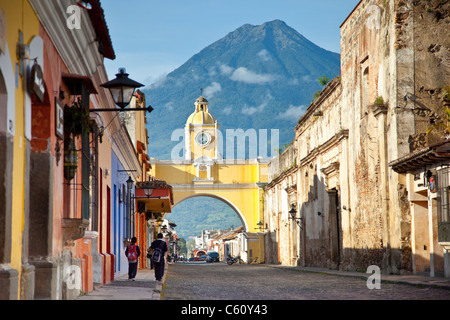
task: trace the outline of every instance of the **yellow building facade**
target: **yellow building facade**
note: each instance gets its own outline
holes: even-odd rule
[[[32,45],[33,39],[39,36],[39,21],[34,11],[28,1],[16,1],[0,0],[0,88],[1,104],[0,118],[1,154],[0,167],[2,187],[2,195],[0,213],[0,223],[2,227],[0,239],[1,246],[0,253],[0,273],[3,273],[2,278],[6,277],[8,284],[11,288],[8,292],[10,298],[15,299],[19,298],[21,273],[22,273],[23,236],[26,216],[28,211],[28,200],[26,194],[27,165],[26,158],[30,149],[31,127],[31,104],[26,93],[27,89],[24,76],[31,61],[19,58],[17,50],[19,44],[27,44],[31,49],[30,54],[36,54]]]
[[[258,256],[261,262],[264,251],[261,247],[258,234],[260,230],[258,223],[263,222],[263,204],[262,199],[263,187],[267,182],[267,169],[268,159],[223,159],[221,153],[221,135],[218,122],[209,110],[209,102],[202,96],[196,100],[194,112],[188,118],[184,130],[184,159],[172,160],[163,160],[151,159],[151,175],[168,183],[173,188],[174,206],[189,198],[205,196],[215,198],[229,205],[236,213],[242,222],[248,241],[246,247],[253,257]]]

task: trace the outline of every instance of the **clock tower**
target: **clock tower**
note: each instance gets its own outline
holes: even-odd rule
[[[219,131],[218,133],[219,126],[216,119],[214,117],[209,111],[207,99],[201,96],[195,101],[195,110],[189,117],[185,126],[185,159],[192,162],[197,169],[197,180],[202,181],[210,181],[214,180],[212,174],[212,168],[215,162],[219,157]]]

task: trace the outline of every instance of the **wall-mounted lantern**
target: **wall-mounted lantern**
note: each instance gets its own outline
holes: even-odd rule
[[[297,218],[296,215],[297,211],[295,207],[295,204],[293,204],[291,205],[291,209],[288,213],[290,214],[289,219],[296,221],[297,225],[300,225],[300,223],[302,220],[302,218]]]

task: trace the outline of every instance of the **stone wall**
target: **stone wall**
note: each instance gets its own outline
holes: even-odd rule
[[[405,176],[393,172],[388,163],[442,137],[442,133],[425,134],[429,126],[445,118],[442,106],[449,83],[449,54],[448,19],[450,2],[446,1],[362,0],[341,25],[341,76],[330,83],[317,100],[312,103],[295,128],[296,135],[291,148],[297,152],[296,193],[298,216],[302,218],[302,229],[292,229],[299,232],[299,264],[353,270],[365,270],[371,264],[379,265],[385,273],[411,272],[411,215]],[[266,201],[270,193],[272,206],[268,207],[273,223],[285,215],[287,198],[283,191],[290,186],[286,176],[279,176],[270,183],[266,193]],[[275,171],[280,172],[281,164],[277,162]],[[290,153],[285,151],[284,159]],[[278,252],[279,258],[285,254]],[[280,162],[286,161],[280,156]]]
[[[450,47],[449,26],[450,5],[449,1],[427,0],[429,1],[414,1],[411,13],[414,23],[414,68],[415,82],[413,91],[406,94],[405,107],[414,108],[415,124],[415,134],[411,137],[410,144],[411,153],[429,144],[443,139],[449,133],[442,129],[427,135],[426,131],[434,124],[447,119],[443,106],[444,100],[450,89]],[[405,15],[398,18],[398,24],[403,29]]]

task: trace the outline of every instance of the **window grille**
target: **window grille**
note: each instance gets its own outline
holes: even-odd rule
[[[98,231],[98,204],[99,190],[98,167],[98,128],[94,121],[91,127],[91,132],[90,157],[90,199],[91,221],[91,230]]]
[[[437,196],[438,208],[438,223],[450,223],[450,214],[449,210],[450,200],[450,185],[449,181],[450,169],[450,165],[437,171],[437,190],[438,198]]]

